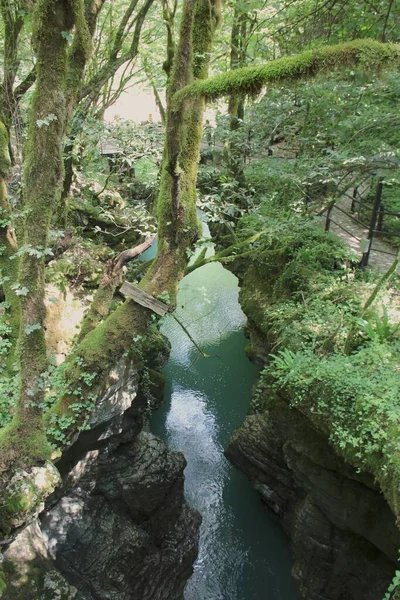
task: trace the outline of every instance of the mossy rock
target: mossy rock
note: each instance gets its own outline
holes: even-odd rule
[[[22,526],[36,516],[42,510],[44,501],[54,490],[56,486],[60,481],[60,476],[56,468],[51,462],[47,462],[43,467],[32,467],[28,472],[20,468],[16,471],[2,494],[2,504],[0,508],[0,530],[4,535],[8,535],[15,529]]]

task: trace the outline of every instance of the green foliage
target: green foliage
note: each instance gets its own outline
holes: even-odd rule
[[[221,175],[213,168],[205,167],[200,170],[200,175],[198,181],[198,186],[202,192],[197,204],[200,209],[204,211],[206,220],[211,223],[226,224],[230,226],[234,226],[239,218],[248,212],[250,212],[254,206],[255,202],[254,194],[255,190],[250,186],[241,186],[240,183],[233,178],[225,175]]]
[[[80,431],[88,429],[90,416],[95,406],[97,394],[90,391],[98,377],[98,373],[86,369],[84,361],[77,355],[74,362],[80,369],[80,383],[72,391],[68,385],[65,376],[65,371],[66,365],[64,364],[57,368],[51,367],[44,377],[47,391],[46,396],[46,404],[43,408],[46,415],[48,415],[46,432],[54,447],[67,445],[71,432],[77,428]],[[51,412],[51,407],[55,405],[59,399],[63,397],[67,393],[74,397],[76,401],[71,401],[68,407],[68,411],[61,413]]]
[[[29,292],[29,290],[26,286],[22,286],[22,285],[18,283],[15,283],[11,285],[11,289],[13,289],[16,295],[19,296],[27,296]]]
[[[13,373],[13,377],[7,369],[7,364],[6,360],[10,353],[12,342],[11,338],[12,330],[8,316],[8,304],[4,302],[0,304],[0,428],[9,423],[13,416],[17,399],[19,384],[18,373]]]
[[[60,290],[66,290],[68,287],[77,289],[85,287],[90,288],[96,287],[99,284],[101,277],[104,273],[106,262],[112,257],[113,253],[110,249],[103,245],[100,245],[90,239],[82,239],[76,238],[75,243],[57,259],[51,260],[47,266],[46,273],[46,278],[47,282],[52,283]]]
[[[42,119],[37,119],[36,122],[37,127],[41,128],[45,126],[48,127],[53,121],[57,121],[58,117],[54,114],[50,112],[47,116]]]
[[[393,341],[395,337],[398,333],[400,328],[400,322],[393,326],[390,322],[387,308],[384,304],[382,317],[377,311],[370,314],[368,320],[364,319],[360,319],[359,324],[365,331],[371,340],[370,341],[384,343]]]
[[[383,599],[384,600],[397,600],[400,596],[400,571],[398,570],[397,569],[390,585],[389,586],[387,591]]]
[[[396,468],[400,449],[399,437],[392,434],[400,428],[400,405],[398,400],[400,388],[400,378],[397,371],[400,355],[400,343],[390,347],[386,344],[371,343],[350,356],[335,354],[325,357],[318,356],[310,349],[297,352],[283,351],[277,356],[264,373],[271,376],[275,390],[287,392],[291,405],[305,412],[321,429],[329,434],[329,438],[333,445],[350,462],[384,479],[392,467]]]
[[[96,181],[107,190],[118,190],[124,198],[135,205],[139,200],[146,201],[153,200],[159,184],[159,169],[161,164],[164,133],[161,124],[148,122],[138,124],[126,119],[116,119],[111,124],[88,119],[75,140],[71,157],[73,161],[91,181]]]
[[[263,234],[256,241],[252,252],[246,256],[241,301],[245,312],[259,330],[264,341],[264,355],[270,354],[270,361],[262,374],[254,405],[254,410],[267,410],[274,397],[271,391],[286,398],[291,406],[304,413],[319,430],[326,434],[336,451],[355,467],[373,473],[380,483],[388,501],[396,514],[398,510],[397,485],[400,469],[400,446],[398,433],[400,429],[400,378],[398,368],[400,357],[399,323],[392,322],[397,313],[391,309],[396,296],[386,290],[387,280],[381,286],[382,277],[367,275],[353,269],[349,252],[338,240],[328,235],[312,220],[294,216],[280,227],[276,209],[264,202],[259,213],[242,218],[237,229],[238,233],[260,230]],[[348,355],[347,342],[350,331],[352,336],[352,351]]]
[[[400,79],[398,72],[381,73],[379,77],[359,71],[345,70],[339,77],[337,73],[321,75],[309,81],[270,87],[261,100],[248,107],[245,121],[235,135],[240,135],[246,148],[244,174],[248,193],[252,191],[251,209],[257,208],[265,200],[284,211],[290,209],[301,213],[317,211],[355,186],[371,180],[371,204],[376,186],[369,173],[378,169],[385,178],[383,200],[388,210],[400,210],[397,173],[400,156],[398,149],[400,145],[398,107]],[[205,194],[216,194],[217,169],[207,166],[201,170],[200,189]],[[225,118],[219,118],[214,135],[219,145],[229,134]],[[384,229],[399,229],[398,218],[385,216]],[[216,161],[219,147],[213,151]],[[241,189],[242,196],[246,198],[246,190]],[[363,221],[369,221],[370,213]]]

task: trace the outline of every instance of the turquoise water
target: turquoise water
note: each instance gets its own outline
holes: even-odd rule
[[[211,357],[204,359],[181,328],[171,316],[166,317],[161,331],[169,337],[172,347],[170,359],[163,372],[167,380],[165,402],[152,418],[152,431],[166,439],[170,449],[183,451],[188,463],[185,473],[185,494],[188,502],[200,511],[203,517],[199,554],[192,577],[186,587],[185,600],[295,600],[299,598],[296,586],[290,575],[292,563],[287,540],[279,526],[266,515],[259,496],[244,476],[225,459],[223,452],[231,433],[243,420],[248,410],[257,369],[244,355],[245,338],[243,331],[246,320],[238,302],[238,287],[236,278],[219,264],[213,263],[196,270],[181,282],[177,314],[198,344]]]

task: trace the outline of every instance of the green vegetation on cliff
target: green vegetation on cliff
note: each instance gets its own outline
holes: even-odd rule
[[[255,411],[265,410],[276,394],[287,401],[291,407],[304,413],[316,429],[326,434],[336,451],[355,467],[373,473],[395,514],[400,515],[398,484],[400,476],[400,404],[399,400],[400,328],[396,307],[398,284],[396,276],[383,283],[380,274],[366,273],[355,268],[354,255],[335,237],[325,233],[317,221],[313,218],[286,215],[284,220],[277,210],[266,203],[256,215],[241,218],[237,232],[239,236],[262,230],[263,235],[254,242],[245,262],[238,258],[233,268],[242,274],[241,304],[256,331],[254,352],[263,357],[266,364],[262,372],[253,407]]]

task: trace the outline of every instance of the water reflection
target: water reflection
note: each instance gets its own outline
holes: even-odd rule
[[[232,552],[233,547],[240,547],[231,526],[233,520],[231,508],[225,506],[223,494],[229,473],[229,466],[223,455],[223,449],[219,441],[219,431],[215,416],[207,407],[207,397],[195,390],[191,390],[174,385],[171,400],[171,408],[167,416],[166,425],[171,446],[175,449],[184,449],[188,465],[185,472],[185,491],[188,502],[196,507],[203,516],[201,535],[200,551],[193,576],[187,586],[185,596],[186,600],[228,598],[238,598],[237,581],[246,553]]]

